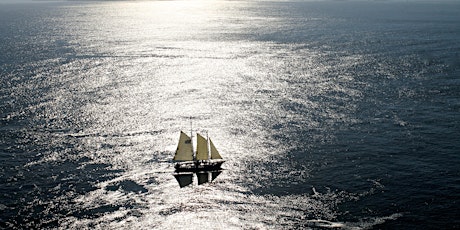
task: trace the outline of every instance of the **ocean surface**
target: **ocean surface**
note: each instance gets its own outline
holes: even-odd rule
[[[224,1],[189,0],[185,1],[93,1],[0,3],[0,229],[387,229],[460,229],[460,1]],[[191,185],[181,187],[174,175],[173,158],[181,130],[190,133],[191,123],[193,132],[208,134],[226,161],[220,174],[210,183],[198,184],[200,177],[193,174]]]

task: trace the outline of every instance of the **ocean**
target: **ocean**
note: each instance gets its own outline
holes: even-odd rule
[[[0,229],[378,229],[460,229],[460,3],[456,1],[265,1],[179,0],[175,1],[66,1],[0,2]],[[182,187],[175,178],[173,158],[181,131],[189,133],[195,132],[210,136],[224,159],[223,170],[206,183],[200,183],[202,176],[192,174],[192,184]]]

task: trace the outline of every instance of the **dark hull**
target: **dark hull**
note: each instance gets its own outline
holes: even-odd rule
[[[215,162],[209,161],[195,161],[191,162],[184,162],[176,163],[175,167],[175,171],[178,172],[192,172],[209,171],[220,170],[222,165],[225,161],[219,161]]]

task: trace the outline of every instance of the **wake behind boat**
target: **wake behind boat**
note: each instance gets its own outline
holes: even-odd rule
[[[225,162],[217,150],[210,138],[205,138],[201,135],[197,133],[197,143],[196,152],[194,152],[193,143],[191,137],[181,131],[178,146],[173,159],[176,163],[175,168],[177,172],[187,172],[208,171],[217,170],[221,169],[221,165]]]

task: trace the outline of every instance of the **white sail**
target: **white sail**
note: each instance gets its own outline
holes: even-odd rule
[[[221,155],[219,153],[211,140],[212,139],[209,139],[211,152],[211,159],[222,159]]]
[[[207,141],[204,137],[199,134],[197,134],[197,145],[196,160],[207,160],[209,159],[208,152],[208,148]]]
[[[180,137],[177,149],[175,155],[173,159],[175,161],[192,161],[193,159],[193,148],[191,139],[188,135],[181,131]]]

